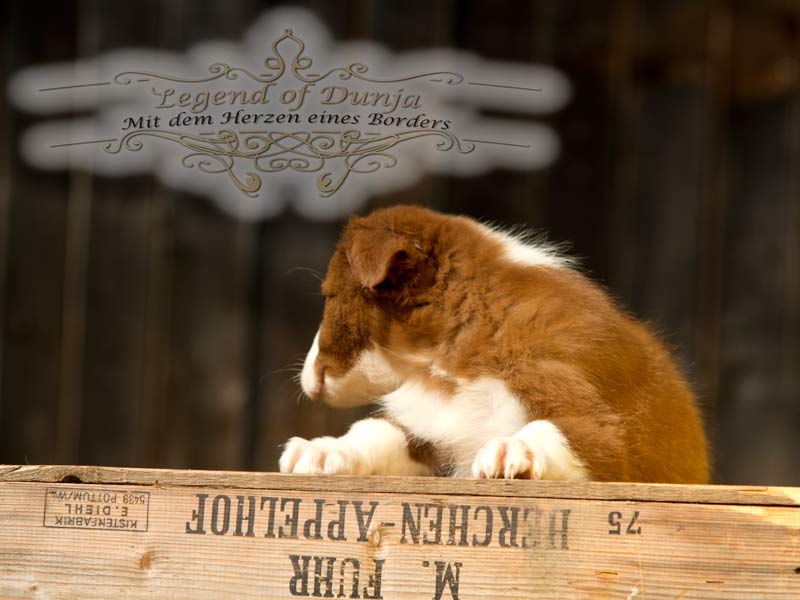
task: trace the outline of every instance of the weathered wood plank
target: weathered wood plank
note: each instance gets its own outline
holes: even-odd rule
[[[373,38],[396,51],[448,44],[502,60],[555,62],[575,83],[573,102],[553,120],[565,143],[560,161],[549,174],[501,172],[452,184],[449,178],[427,175],[417,185],[372,199],[374,205],[406,200],[507,221],[548,226],[554,239],[571,239],[591,272],[631,305],[650,316],[663,315],[668,331],[679,331],[682,340],[695,327],[700,388],[721,399],[715,451],[721,481],[798,482],[798,384],[798,278],[797,127],[797,6],[789,1],[680,3],[619,0],[609,3],[539,1],[523,6],[484,0],[456,4],[446,0],[387,8],[363,0],[341,3],[310,0],[300,3],[317,13],[338,37]],[[296,285],[294,267],[311,266],[323,272],[338,226],[309,223],[291,215],[262,226],[260,270],[251,264],[251,233],[208,210],[204,200],[171,192],[143,177],[95,180],[91,175],[47,172],[25,167],[17,151],[17,137],[34,119],[11,109],[0,94],[3,157],[0,161],[0,228],[5,230],[5,259],[0,258],[2,329],[0,400],[0,459],[236,467],[235,463],[274,469],[280,445],[291,434],[339,433],[354,416],[292,401],[296,387],[279,371],[308,347],[320,311],[314,283]],[[69,60],[126,45],[168,46],[179,52],[198,40],[238,35],[264,8],[255,0],[237,3],[209,2],[202,9],[187,12],[188,2],[118,6],[91,0],[40,10],[33,4],[4,3],[2,74],[34,64]],[[681,229],[680,209],[694,210],[700,179],[707,185],[696,247],[668,248]],[[697,269],[697,314],[689,315],[690,276],[676,287],[663,282]],[[200,294],[224,272],[238,272],[234,290],[223,285]],[[259,292],[246,302],[247,281],[261,276]],[[650,263],[666,278],[657,280],[644,269]],[[706,87],[713,88],[713,106],[704,107]],[[708,48],[704,82],[696,78]],[[669,18],[687,10],[700,17]],[[643,210],[646,234],[637,232]],[[86,212],[93,210],[88,241]]]
[[[782,308],[785,314],[782,365],[782,371],[787,397],[796,399],[793,403],[789,402],[785,407],[788,413],[787,420],[796,424],[794,432],[790,439],[794,440],[795,464],[800,463],[800,404],[800,323],[800,86],[795,85],[792,101],[790,142],[791,156],[789,189],[787,195],[791,200],[786,213],[786,245],[784,265],[786,274]],[[792,4],[794,22],[800,26],[800,4]],[[794,44],[796,61],[800,61],[800,45]],[[791,485],[800,483],[799,479]]]
[[[695,315],[696,297],[705,293],[705,286],[714,282],[699,280],[698,272],[699,224],[705,191],[703,177],[709,162],[709,140],[712,103],[707,78],[707,33],[709,10],[706,4],[688,0],[683,2],[663,1],[641,3],[635,29],[636,49],[630,76],[638,98],[635,147],[647,150],[638,153],[635,172],[629,173],[635,180],[630,206],[630,230],[625,233],[634,240],[636,251],[628,256],[616,251],[618,259],[633,263],[630,308],[660,331],[689,378],[693,381]]]
[[[102,176],[94,176],[91,183],[93,199],[89,228],[89,252],[86,270],[86,301],[85,355],[83,379],[83,401],[81,409],[79,455],[82,462],[124,464],[162,464],[157,456],[158,392],[166,351],[161,335],[166,328],[166,248],[168,220],[167,204],[161,196],[161,189],[152,178],[139,175],[121,180]],[[101,54],[122,48],[146,45],[159,46],[158,3],[149,0],[134,9],[129,6],[114,7],[102,2],[89,2],[84,7],[86,16],[82,22],[83,49],[88,54]]]
[[[171,350],[169,354],[170,367],[161,422],[162,464],[171,466],[221,468],[233,468],[243,464],[249,377],[248,339],[251,325],[249,306],[253,255],[255,250],[253,226],[224,219],[204,205],[202,199],[182,196],[176,204],[172,230]]]
[[[5,132],[0,137],[0,332],[4,332],[5,314],[6,281],[9,233],[8,227],[11,198],[11,183],[13,167],[13,156],[12,115],[7,95],[0,93],[0,131]],[[6,3],[0,7],[0,36],[2,51],[0,62],[0,81],[6,81],[10,76],[12,67],[10,58],[12,54],[11,17],[10,5]],[[0,334],[0,407],[3,401],[2,389],[5,342],[4,336]]]
[[[800,482],[800,439],[798,435],[798,390],[789,373],[798,369],[798,364],[789,366],[785,356],[797,331],[791,328],[799,307],[787,303],[786,293],[794,286],[799,273],[790,271],[794,213],[791,208],[799,202],[791,187],[792,171],[796,166],[791,137],[795,133],[793,111],[797,77],[784,77],[782,64],[796,60],[797,51],[791,31],[799,26],[798,15],[786,12],[779,2],[757,7],[742,2],[733,25],[734,68],[733,75],[735,95],[730,114],[729,194],[725,216],[725,253],[723,257],[720,386],[721,403],[716,415],[716,449],[724,458],[718,467],[722,481],[777,482],[793,485]],[[741,439],[758,440],[758,443],[742,444]]]
[[[696,299],[695,357],[696,363],[694,369],[702,396],[708,421],[712,422],[719,400],[721,303],[724,243],[724,217],[728,193],[727,161],[728,148],[732,53],[731,8],[729,2],[712,2],[709,11],[707,33],[708,59],[707,67],[711,109],[708,127],[707,167],[703,176],[704,189],[700,219],[697,265],[698,281],[701,282]]]
[[[645,484],[541,481],[455,479],[431,477],[391,477],[303,476],[256,472],[158,469],[59,465],[0,465],[0,482],[38,482],[43,483],[76,482],[96,484],[151,485],[182,485],[212,487],[267,488],[279,490],[306,490],[325,489],[334,492],[367,492],[386,493],[397,492],[458,495],[555,498],[721,504],[777,506],[800,506],[800,489],[764,486],[680,486],[665,484]]]
[[[554,15],[547,2],[520,2],[506,1],[483,1],[454,4],[449,7],[450,31],[445,28],[443,14],[433,15],[432,24],[438,24],[438,29],[431,28],[425,46],[436,47],[449,44],[461,51],[475,54],[486,60],[521,65],[533,63],[551,64],[556,50],[541,41],[543,37],[555,37],[556,25]],[[505,226],[514,225],[539,230],[546,226],[550,173],[546,170],[522,171],[500,168],[477,176],[464,176],[452,177],[443,183],[441,178],[432,176],[422,180],[420,190],[413,190],[409,197],[435,209],[458,214],[464,214]],[[477,103],[465,105],[482,117],[502,122],[543,124],[553,120],[551,115],[509,111],[496,106]]]
[[[45,172],[28,167],[15,151],[11,156],[10,179],[8,183],[9,204],[6,208],[7,248],[5,267],[2,369],[3,374],[0,407],[0,457],[17,462],[57,462],[57,413],[60,383],[65,230],[69,175],[62,172]],[[75,2],[64,2],[45,12],[25,3],[11,3],[5,10],[9,25],[7,67],[11,72],[33,63],[69,60],[75,56],[76,46]],[[18,146],[20,133],[33,121],[21,112],[13,112],[10,129],[1,131],[0,135],[9,137],[13,148]]]
[[[399,4],[385,3],[381,4],[359,1],[350,3],[351,13],[348,19],[350,27],[344,33],[353,37],[369,37],[396,54],[432,47],[445,47],[453,45],[452,33],[457,20],[453,5],[446,1],[432,2],[421,0]],[[448,179],[423,171],[417,180],[397,189],[375,194],[369,201],[368,208],[373,209],[398,204],[424,204],[433,208],[441,208],[441,203],[450,195]],[[470,13],[472,4],[461,4],[458,14]],[[425,13],[426,27],[416,26],[419,14]]]
[[[561,140],[560,160],[552,167],[546,209],[546,225],[552,240],[569,242],[573,256],[581,257],[581,264],[594,278],[611,284],[615,293],[627,299],[619,277],[609,280],[614,273],[612,241],[624,241],[612,237],[618,230],[613,221],[616,208],[614,177],[627,164],[618,143],[619,132],[634,117],[616,105],[621,93],[614,76],[629,57],[630,51],[626,42],[631,33],[628,22],[620,18],[620,2],[556,2],[553,57],[555,65],[566,73],[572,86],[572,96],[568,105],[553,118]]]
[[[245,464],[247,410],[250,360],[248,342],[253,324],[250,303],[255,244],[256,226],[225,217],[207,198],[164,189],[161,193],[169,216],[165,229],[164,251],[157,259],[169,275],[165,302],[169,313],[165,330],[160,332],[166,347],[164,375],[160,386],[154,391],[158,396],[158,465],[173,467],[235,468]],[[238,40],[258,13],[252,1],[234,4],[209,3],[202,12],[202,17],[185,23],[186,6],[162,3],[162,44],[179,52],[210,38]]]
[[[22,480],[44,474],[49,468],[25,468],[6,473],[0,480],[0,596],[9,597],[143,598],[156,596],[178,598],[306,597],[403,598],[717,598],[721,599],[790,598],[800,593],[796,540],[800,527],[800,507],[672,502],[645,497],[641,500],[537,496],[532,482],[505,482],[519,494],[452,494],[464,483],[448,479],[438,494],[416,487],[419,479],[373,480],[262,475],[259,487],[231,487],[228,473],[200,475],[189,487],[161,481],[157,486],[131,483],[52,483]],[[139,475],[181,477],[188,484],[196,473],[139,471]],[[123,471],[95,469],[101,480]],[[678,498],[694,489],[669,486]],[[361,490],[359,482],[375,482],[377,486]],[[609,484],[593,484],[599,490],[615,487]]]

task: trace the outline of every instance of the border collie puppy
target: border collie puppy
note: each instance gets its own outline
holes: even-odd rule
[[[459,477],[699,483],[708,482],[706,442],[695,398],[662,344],[640,323],[618,308],[603,290],[583,276],[552,248],[497,230],[470,219],[407,206],[397,206],[350,219],[332,258],[321,290],[326,299],[323,317],[300,376],[305,394],[334,406],[378,405],[376,416],[356,422],[342,438],[290,439],[280,460],[281,472],[372,475],[447,475]]]

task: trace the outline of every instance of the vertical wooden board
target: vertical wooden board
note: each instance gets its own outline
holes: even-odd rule
[[[730,192],[726,222],[722,319],[720,397],[725,400],[717,409],[716,446],[721,458],[718,467],[721,481],[745,481],[749,483],[798,483],[800,476],[798,469],[798,421],[787,418],[795,409],[797,398],[785,388],[782,374],[784,339],[793,333],[786,329],[784,297],[787,284],[787,221],[790,204],[798,200],[787,195],[790,158],[786,134],[790,129],[790,103],[787,97],[735,107],[731,114],[735,124],[731,137]],[[743,440],[759,440],[755,443],[743,443]]]
[[[452,46],[452,31],[457,12],[448,0],[429,2],[417,0],[413,2],[372,4],[365,15],[354,21],[363,37],[369,37],[395,54]],[[444,176],[422,172],[417,179],[398,189],[376,194],[370,199],[369,209],[401,204],[418,204],[438,209],[449,194],[448,184]],[[419,27],[420,15],[425,15],[425,27]],[[423,144],[431,143],[425,138],[412,143]],[[359,8],[354,2],[352,13]],[[470,10],[466,4],[461,10]]]
[[[168,383],[164,394],[159,436],[164,463],[195,468],[233,468],[243,465],[244,455],[250,362],[248,355],[252,324],[250,306],[256,227],[251,224],[233,222],[208,206],[205,199],[184,195],[175,204],[172,234],[171,321]]]
[[[647,321],[668,345],[688,379],[695,381],[691,366],[694,362],[694,312],[696,293],[703,293],[703,284],[714,282],[698,281],[698,221],[704,189],[702,179],[707,137],[705,126],[708,105],[705,91],[697,86],[677,83],[660,90],[644,91],[640,128],[642,152],[639,161],[637,193],[638,211],[635,252],[634,295],[629,306],[639,316]]]
[[[542,43],[540,37],[553,35],[555,24],[550,2],[544,1],[522,3],[510,1],[498,2],[479,0],[451,5],[450,22],[452,43],[456,49],[476,54],[488,60],[494,60],[522,65],[533,63],[552,64],[555,57],[553,47]],[[471,177],[451,177],[447,188],[427,197],[433,206],[447,212],[470,215],[480,219],[493,221],[503,226],[522,226],[538,230],[546,225],[547,211],[550,189],[549,185],[550,169],[533,171],[519,171],[502,168]],[[552,123],[554,119],[551,115],[504,112],[493,107],[477,105],[474,109],[487,118],[535,123]],[[557,239],[558,232],[554,232],[553,239]]]
[[[196,468],[237,468],[244,464],[250,362],[249,358],[252,318],[250,303],[254,256],[255,226],[237,221],[221,213],[207,198],[163,189],[158,193],[168,205],[167,242],[159,260],[168,274],[166,327],[161,333],[166,348],[161,385],[157,387],[156,443],[159,464]],[[186,52],[192,45],[212,39],[226,39],[236,44],[258,14],[258,7],[253,3],[210,2],[201,11],[186,19],[191,2],[161,5],[161,42],[177,52]]]
[[[152,183],[139,178],[125,182],[123,190],[119,180],[96,179],[93,186],[94,200],[90,229],[91,241],[87,285],[87,313],[84,399],[81,424],[80,461],[89,464],[136,464],[136,435],[141,426],[145,370],[145,336],[148,289],[148,268],[149,198],[153,191]]]
[[[8,220],[6,224],[8,234],[4,296],[2,388],[0,392],[0,456],[2,460],[37,461],[56,461],[55,442],[58,425],[55,418],[58,403],[62,316],[61,296],[64,273],[64,227],[69,178],[64,172],[43,172],[27,166],[18,154],[19,135],[33,121],[22,113],[15,111],[11,113],[12,127],[3,131],[11,148]],[[11,72],[36,63],[68,60],[76,54],[75,3],[66,1],[43,11],[31,4],[13,3],[4,7],[8,23],[14,26],[5,42],[10,51],[5,58]]]
[[[3,365],[5,318],[6,282],[9,230],[10,198],[13,158],[16,151],[14,146],[15,142],[12,132],[12,114],[7,94],[4,88],[0,94],[0,145],[0,414],[2,414],[3,397],[2,393]],[[0,85],[4,87],[11,77],[12,65],[13,39],[11,35],[11,10],[9,4],[3,4],[0,8],[0,45],[2,49],[0,56]]]
[[[84,401],[81,420],[80,461],[92,464],[153,464],[153,379],[160,358],[153,343],[153,325],[158,316],[163,295],[156,287],[163,282],[156,269],[163,243],[164,205],[155,192],[156,188],[152,178],[137,176],[123,179],[94,177],[86,299],[87,315],[84,376]],[[112,5],[102,2],[91,2],[84,6],[81,34],[88,39],[87,45],[97,53],[133,46],[158,46],[159,28],[157,2],[132,5]]]
[[[547,220],[546,225],[552,239],[571,242],[573,255],[582,258],[581,263],[592,277],[610,284],[614,293],[621,291],[614,278],[609,281],[611,266],[611,219],[614,167],[618,159],[616,131],[620,121],[616,112],[614,83],[610,71],[615,54],[621,51],[618,47],[624,40],[624,32],[615,30],[617,14],[614,9],[621,3],[557,2],[554,17],[554,64],[566,73],[572,86],[572,96],[568,105],[553,118],[561,140],[561,158],[553,168],[549,183],[550,192],[546,209]]]
[[[401,52],[424,49],[433,46],[449,45],[449,30],[452,26],[458,10],[449,0],[412,0],[402,3],[379,3],[369,12],[372,18],[370,36],[380,43],[390,48],[395,52]],[[467,2],[460,9],[468,12],[471,8]],[[424,20],[424,25],[420,22]]]
[[[732,8],[729,3],[713,2],[709,7],[707,30],[707,81],[710,97],[708,130],[709,134],[704,181],[705,191],[701,210],[697,256],[697,277],[698,283],[696,300],[694,368],[698,391],[702,399],[708,430],[714,421],[719,401],[721,303],[724,242],[724,216],[728,192],[728,142],[730,135],[731,74],[733,49],[732,40]]]
[[[631,230],[624,233],[634,239],[631,308],[654,326],[673,349],[687,375],[691,378],[690,366],[694,361],[694,311],[697,293],[703,293],[702,285],[713,282],[698,281],[699,220],[705,192],[704,172],[710,167],[709,144],[712,102],[706,79],[709,6],[688,0],[684,2],[647,2],[640,5],[632,76],[636,78],[640,103],[636,145],[639,149],[631,211]]]
[[[723,282],[720,395],[724,402],[718,407],[716,432],[721,480],[794,484],[800,481],[797,465],[800,458],[800,419],[790,417],[797,414],[797,390],[790,389],[785,369],[797,369],[797,365],[787,364],[783,356],[789,347],[787,337],[796,334],[788,327],[794,307],[786,306],[786,295],[796,276],[787,270],[791,251],[791,222],[798,199],[791,186],[791,170],[796,168],[793,105],[794,84],[771,77],[786,59],[795,60],[797,49],[790,24],[797,26],[797,15],[784,12],[779,4],[771,4],[757,14],[750,5],[738,5],[733,29],[735,102],[731,112],[730,157]]]
[[[160,46],[178,52],[183,52],[191,45],[213,40],[240,41],[244,33],[268,6],[257,0],[238,0],[235,4],[222,0],[209,0],[199,3],[194,0],[175,0],[167,3],[158,3],[158,9],[161,16],[161,27]],[[259,57],[253,57],[255,61]]]
[[[334,39],[339,39],[345,37],[350,27],[349,21],[352,11],[356,10],[356,4],[359,0],[342,0],[338,2],[331,2],[324,0],[298,0],[291,5],[307,10],[311,12],[324,23],[325,27],[330,31]]]
[[[787,243],[786,247],[784,297],[783,309],[785,316],[784,330],[782,375],[786,391],[787,398],[795,398],[786,408],[789,414],[788,421],[800,424],[800,89],[795,88],[792,100],[792,130],[790,134],[791,158],[791,178],[789,190],[789,201],[786,225]],[[795,447],[795,464],[800,463],[800,425],[797,425],[792,435]],[[800,5],[795,12],[796,19],[800,19]],[[797,45],[798,59],[800,61],[800,45]]]

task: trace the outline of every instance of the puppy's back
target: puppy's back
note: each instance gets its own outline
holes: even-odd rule
[[[662,343],[642,324],[619,309],[604,290],[575,270],[549,246],[530,245],[467,219],[453,217],[442,243],[456,246],[449,254],[451,272],[445,312],[458,318],[464,326],[445,348],[447,371],[455,376],[468,379],[488,374],[502,379],[525,406],[531,419],[557,419],[561,430],[598,479],[667,482],[702,483],[709,480],[706,441],[696,400]]]

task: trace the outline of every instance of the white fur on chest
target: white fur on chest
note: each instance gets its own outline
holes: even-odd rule
[[[492,378],[479,378],[472,381],[459,381],[456,393],[452,395],[432,389],[420,382],[409,382],[381,398],[380,402],[388,416],[398,422],[414,436],[431,443],[454,465],[454,476],[469,476],[472,463],[478,450],[493,437],[511,436],[528,423],[529,419],[521,403],[508,389],[503,381]]]

